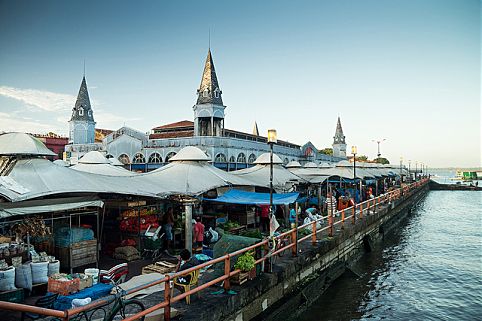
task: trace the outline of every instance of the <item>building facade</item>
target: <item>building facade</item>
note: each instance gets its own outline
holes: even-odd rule
[[[253,133],[246,133],[230,129],[224,127],[225,110],[227,107],[223,104],[222,94],[215,69],[211,51],[208,50],[200,85],[197,91],[197,98],[193,110],[193,121],[185,120],[152,128],[149,134],[127,127],[123,127],[110,133],[106,132],[101,144],[91,143],[90,132],[85,135],[82,130],[76,131],[77,126],[84,125],[88,121],[95,126],[84,77],[78,99],[81,103],[76,103],[70,123],[72,139],[66,150],[78,158],[84,153],[91,150],[103,151],[108,158],[114,157],[133,170],[146,171],[152,170],[164,165],[181,149],[186,146],[197,146],[208,155],[215,166],[229,171],[248,167],[262,154],[269,151],[266,137],[259,135],[256,123]],[[285,141],[279,140],[274,147],[274,152],[286,163],[295,160],[303,163],[309,161],[322,162],[336,162],[346,158],[340,157],[335,157],[322,154],[310,143],[302,146]],[[91,119],[86,119],[85,106],[89,107]],[[78,113],[81,107],[85,107],[82,119]]]

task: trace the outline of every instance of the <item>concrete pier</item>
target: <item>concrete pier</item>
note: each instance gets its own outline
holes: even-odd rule
[[[429,188],[427,184],[420,187],[409,196],[405,196],[394,202],[380,206],[374,214],[366,215],[354,225],[350,221],[346,221],[344,230],[337,226],[334,237],[328,237],[326,233],[319,237],[317,244],[313,245],[310,241],[302,243],[297,257],[293,257],[287,252],[283,257],[277,258],[273,266],[273,273],[263,273],[256,278],[238,287],[231,287],[238,294],[214,294],[208,291],[203,291],[200,298],[192,301],[190,306],[175,306],[181,310],[183,320],[229,320],[242,321],[255,319],[266,320],[285,319],[296,311],[303,311],[299,307],[307,306],[316,299],[340,276],[348,269],[349,265],[370,249],[371,243],[379,241],[409,213],[412,206],[425,196]]]

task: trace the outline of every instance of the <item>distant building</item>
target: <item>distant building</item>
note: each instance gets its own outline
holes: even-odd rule
[[[31,134],[35,137],[41,141],[46,145],[46,147],[53,151],[58,156],[53,157],[53,160],[60,159],[62,159],[65,146],[66,145],[68,144],[68,139],[67,137],[63,137],[54,133],[50,132],[47,134]]]
[[[346,158],[346,146],[345,138],[341,124],[340,117],[338,117],[334,140],[332,147],[333,147],[333,156],[335,157]]]
[[[202,149],[208,155],[215,166],[227,170],[233,170],[245,168],[251,165],[259,155],[270,150],[265,137],[259,135],[258,127],[255,122],[252,134],[225,128],[224,123],[226,105],[223,104],[222,95],[215,69],[211,51],[208,50],[200,85],[197,91],[197,98],[196,103],[193,107],[193,120],[184,120],[152,128],[151,133],[145,133],[125,126],[113,132],[106,131],[95,133],[94,129],[95,123],[84,77],[70,122],[70,142],[65,149],[74,161],[90,150],[98,150],[104,152],[108,158],[114,157],[133,170],[141,170],[146,171],[158,168],[163,165],[182,148],[186,146],[196,146]],[[311,143],[302,146],[281,140],[274,147],[274,151],[286,164],[290,161],[296,160],[301,162],[314,161],[335,162],[346,158],[333,157],[321,154]],[[102,144],[96,141],[103,135]],[[78,114],[83,107],[83,115]]]

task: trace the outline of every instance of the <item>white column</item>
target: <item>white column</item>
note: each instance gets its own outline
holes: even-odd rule
[[[192,204],[186,204],[185,207],[185,215],[186,213],[185,222],[185,248],[189,250],[192,254],[192,239],[193,235],[192,224]]]

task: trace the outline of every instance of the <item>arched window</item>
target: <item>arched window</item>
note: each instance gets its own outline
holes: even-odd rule
[[[208,89],[206,88],[203,92],[203,97],[208,97]]]
[[[240,153],[237,158],[237,163],[246,163],[246,157],[244,153]]]
[[[162,158],[160,154],[156,152],[152,153],[149,157],[149,161],[147,162],[151,163],[156,164],[162,163]]]
[[[89,118],[91,115],[91,110],[89,108],[88,113]]]
[[[121,154],[118,158],[118,159],[122,164],[126,165],[130,163],[130,161],[129,156],[125,154]]]
[[[146,163],[145,162],[145,158],[143,154],[141,153],[136,153],[133,160],[133,163],[138,164]]]
[[[217,154],[215,158],[215,162],[221,163],[225,163],[226,161],[226,156],[224,154],[220,153],[221,154]]]
[[[106,157],[107,159],[114,158],[114,156],[110,154],[107,154]]]
[[[231,156],[229,160],[229,163],[235,163],[236,161],[235,157],[233,156]]]
[[[219,92],[220,92],[218,88],[216,88],[214,92],[215,96],[215,98],[219,98]]]
[[[84,112],[84,111],[83,107],[80,107],[79,110],[79,116],[83,116]]]
[[[289,163],[289,159],[288,158],[284,158],[283,163],[285,165]]]
[[[175,152],[171,152],[169,153],[168,153],[165,159],[166,164],[170,159],[171,158],[177,154]]]
[[[253,163],[256,159],[256,155],[254,154],[250,154],[249,158],[248,159],[248,164],[253,164]]]

